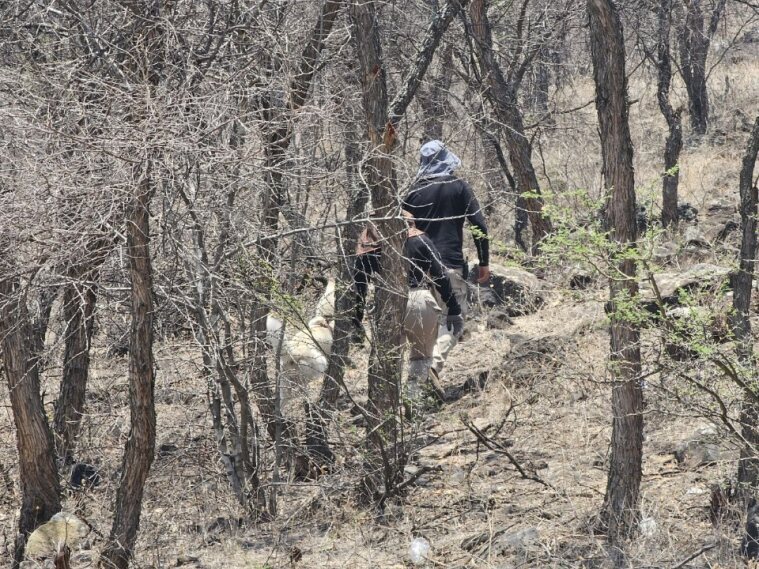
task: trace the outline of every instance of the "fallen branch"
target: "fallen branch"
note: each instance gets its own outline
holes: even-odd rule
[[[705,545],[696,552],[685,559],[679,563],[673,566],[671,569],[680,569],[688,563],[694,559],[698,557],[704,553],[716,547],[718,543],[713,543]]]
[[[546,487],[554,489],[552,485],[548,483],[538,476],[528,474],[510,452],[500,443],[487,436],[470,421],[460,415],[460,420],[469,431],[474,434],[478,441],[490,450],[499,454],[506,456],[509,461],[518,471],[522,478],[534,481]]]
[[[395,485],[383,493],[379,501],[379,504],[383,504],[387,499],[396,495],[403,491],[404,489],[413,484],[422,476],[430,472],[438,472],[442,471],[442,467],[438,465],[433,467],[424,465],[420,467],[419,470],[412,475],[410,477]]]

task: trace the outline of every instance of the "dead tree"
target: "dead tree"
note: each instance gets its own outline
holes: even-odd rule
[[[754,168],[759,150],[759,117],[757,117],[743,158],[739,185],[742,234],[739,267],[731,276],[731,286],[734,294],[731,324],[735,337],[737,355],[746,377],[743,382],[745,394],[740,417],[742,435],[744,442],[741,452],[738,470],[738,480],[744,496],[750,496],[759,489],[759,397],[759,391],[756,387],[756,364],[753,351],[753,340],[750,319],[750,306],[757,246],[757,211],[758,191],[753,179]]]
[[[539,51],[540,42],[526,51],[521,60],[515,57],[507,75],[502,71],[493,50],[492,32],[487,13],[487,0],[473,0],[469,6],[470,27],[469,31],[474,41],[477,56],[481,70],[482,82],[487,85],[486,96],[490,100],[497,118],[505,125],[504,134],[509,150],[509,157],[514,173],[520,198],[516,208],[526,209],[532,230],[532,254],[539,253],[539,244],[552,229],[550,219],[543,214],[543,200],[540,194],[540,187],[531,157],[532,151],[530,142],[526,135],[522,113],[517,96],[518,90],[525,73]],[[524,1],[519,21],[524,22],[526,7],[529,1]],[[520,41],[522,27],[518,25],[518,34]],[[517,231],[518,240],[521,234]]]
[[[709,101],[707,87],[708,72],[706,63],[711,43],[725,8],[726,0],[713,0],[707,29],[705,29],[705,15],[701,0],[682,0],[682,7],[684,14],[678,9],[680,22],[678,33],[680,64],[680,70],[684,80],[688,96],[688,104],[691,127],[698,136],[706,133],[710,117]]]
[[[610,331],[611,344],[610,367],[612,378],[612,411],[613,419],[610,466],[601,518],[606,527],[610,543],[616,548],[634,530],[637,519],[640,483],[642,474],[643,398],[640,380],[641,363],[639,326],[625,317],[625,305],[637,295],[636,263],[629,253],[634,249],[637,236],[633,162],[633,151],[628,122],[627,82],[625,72],[625,52],[622,25],[615,5],[609,0],[587,0],[590,29],[590,40],[596,88],[596,101],[602,150],[604,182],[611,193],[607,208],[607,225],[618,248],[621,259],[613,259],[619,276],[611,280],[608,310],[611,322]]]
[[[108,568],[127,569],[137,537],[144,489],[155,452],[156,422],[154,394],[155,368],[153,353],[153,312],[152,267],[150,255],[150,239],[149,208],[154,185],[149,157],[139,171],[127,216],[127,250],[131,283],[131,317],[129,361],[129,377],[130,429],[123,460],[121,478],[116,498],[115,516],[107,545],[101,556],[101,565]]]
[[[84,412],[86,389],[89,372],[91,342],[93,331],[99,270],[111,250],[113,241],[108,234],[104,234],[90,241],[84,251],[79,252],[83,257],[72,262],[67,272],[67,276],[70,281],[64,288],[63,297],[63,313],[66,324],[63,366],[59,395],[55,405],[54,426],[58,454],[68,465],[74,461],[73,455],[81,421]]]
[[[61,509],[59,482],[52,433],[48,424],[41,397],[38,358],[33,349],[41,343],[36,338],[26,304],[19,271],[11,256],[11,244],[9,236],[0,234],[0,260],[4,266],[0,279],[0,345],[3,357],[3,368],[8,384],[11,407],[14,419],[19,459],[19,475],[22,499],[18,530],[15,546],[13,568],[18,567],[23,558],[26,541],[29,534]]]
[[[662,226],[666,227],[677,222],[679,172],[677,167],[680,153],[682,149],[682,133],[681,108],[673,109],[669,97],[672,73],[670,51],[670,34],[672,9],[671,0],[661,0],[658,9],[658,32],[657,61],[658,73],[657,98],[660,110],[668,125],[668,134],[664,151],[665,171],[663,179]]]
[[[126,208],[126,250],[129,261],[131,325],[129,335],[129,386],[130,430],[123,458],[120,483],[116,494],[115,515],[108,540],[100,558],[100,566],[107,568],[126,569],[132,557],[139,527],[144,489],[154,457],[156,436],[155,387],[155,367],[153,351],[154,331],[153,274],[150,237],[150,203],[158,184],[156,166],[158,151],[151,147],[150,134],[145,147],[140,148],[141,160],[132,166],[132,185]],[[163,79],[165,24],[161,17],[161,3],[137,2],[130,6],[132,11],[128,21],[133,44],[126,46],[132,57],[124,67],[133,81],[142,86],[149,99],[153,97]],[[130,101],[130,119],[137,128],[146,128],[150,120],[145,100],[134,96]]]
[[[407,452],[401,443],[399,396],[401,377],[401,355],[402,325],[407,297],[406,265],[402,257],[403,227],[397,208],[397,181],[392,156],[396,143],[396,128],[421,82],[444,33],[467,0],[448,0],[433,17],[422,40],[420,49],[395,98],[389,103],[385,62],[382,55],[376,0],[354,0],[351,5],[351,19],[362,82],[363,101],[370,148],[364,174],[370,190],[373,210],[376,216],[384,219],[376,223],[377,232],[383,237],[383,279],[376,293],[377,307],[372,324],[374,332],[369,369],[369,397],[367,413],[368,471],[362,482],[361,494],[369,501],[383,503],[393,492],[402,479]]]

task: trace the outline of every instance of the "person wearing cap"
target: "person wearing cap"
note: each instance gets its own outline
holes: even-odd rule
[[[466,317],[468,311],[467,298],[467,268],[463,253],[463,227],[465,220],[474,228],[472,232],[479,262],[474,282],[485,285],[490,279],[489,263],[488,230],[482,210],[470,186],[454,174],[461,165],[460,159],[439,140],[433,140],[423,145],[420,150],[420,166],[414,183],[403,201],[403,207],[413,215],[417,228],[425,233],[437,249],[460,307],[462,317]],[[442,370],[449,353],[458,342],[460,335],[452,334],[447,324],[447,320],[443,318],[440,324],[432,369],[437,376]],[[448,313],[443,306],[442,316],[446,317]]]

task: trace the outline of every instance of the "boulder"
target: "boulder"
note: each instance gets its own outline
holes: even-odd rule
[[[666,263],[673,260],[677,256],[678,248],[676,244],[672,242],[663,242],[655,247],[653,253],[653,259],[659,263]]]
[[[693,225],[689,225],[685,228],[683,237],[686,249],[690,248],[693,249],[710,249],[711,245],[697,227]]]
[[[696,290],[715,289],[721,285],[727,277],[729,272],[728,268],[706,263],[699,263],[682,272],[664,272],[653,275],[663,301],[667,304],[675,306],[678,302],[678,293]],[[656,297],[654,290],[648,280],[642,282],[640,288],[641,298],[648,301],[653,301]]]
[[[462,541],[461,548],[485,556],[488,552],[492,555],[497,556],[501,556],[508,552],[524,552],[532,545],[539,541],[539,530],[535,527],[528,527],[517,531],[509,532],[505,529],[498,530],[494,532],[483,532],[470,537]]]
[[[522,316],[536,311],[545,302],[540,291],[540,281],[535,275],[521,268],[490,264],[491,280],[488,286],[474,284],[475,271],[470,269],[470,281],[473,285],[471,289],[471,296],[474,303],[481,304],[487,307],[502,306],[505,313],[509,316]]]
[[[680,467],[684,469],[691,469],[716,462],[720,459],[720,454],[719,437],[717,429],[711,425],[706,425],[695,430],[693,434],[684,441],[677,445],[673,453]]]

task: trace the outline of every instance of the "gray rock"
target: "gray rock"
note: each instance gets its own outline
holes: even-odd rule
[[[660,263],[665,263],[675,258],[679,249],[676,244],[672,242],[663,242],[655,247],[653,253],[653,259]]]
[[[504,534],[493,540],[491,552],[496,555],[502,555],[510,551],[515,552],[521,552],[529,548],[529,546],[539,541],[539,533],[537,527],[528,527],[512,533]]]
[[[507,267],[495,264],[490,264],[491,280],[489,286],[473,284],[475,270],[470,271],[470,279],[472,283],[471,296],[474,303],[481,304],[485,306],[502,306],[508,316],[522,316],[536,311],[544,302],[540,289],[540,281],[535,275],[523,269],[515,267]]]
[[[678,294],[682,291],[687,291],[697,289],[715,288],[725,280],[729,272],[728,268],[706,263],[699,263],[682,272],[664,272],[653,275],[663,301],[676,305]],[[647,280],[641,283],[641,297],[645,300],[651,300],[655,299],[654,289]]]
[[[683,237],[686,248],[699,249],[710,249],[711,245],[697,227],[693,225],[688,225],[685,229]]]
[[[697,428],[692,435],[686,440],[677,445],[673,453],[680,467],[684,469],[690,469],[716,462],[720,459],[720,454],[719,435],[717,429],[711,425],[707,425]]]

